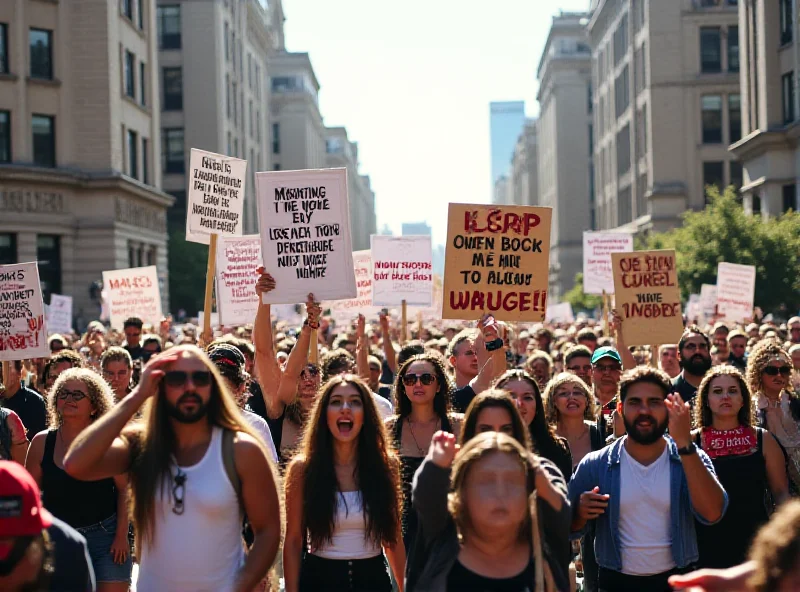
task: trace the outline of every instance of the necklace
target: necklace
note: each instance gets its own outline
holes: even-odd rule
[[[410,417],[407,417],[406,420],[409,426],[412,437],[415,445],[418,450],[418,454],[422,456],[426,455],[426,450],[423,449],[419,444],[414,432],[413,424],[410,419]],[[435,432],[439,427],[439,420],[437,417],[436,421],[436,425]]]

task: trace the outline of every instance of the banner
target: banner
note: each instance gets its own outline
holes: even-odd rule
[[[458,204],[450,203],[449,207],[444,282],[443,319],[477,320],[485,313],[491,313],[499,320],[523,322],[539,322],[545,319],[549,273],[549,255],[552,208],[521,206]]]
[[[51,302],[47,310],[47,328],[49,333],[68,334],[72,332],[72,318],[73,300],[71,296],[55,294],[51,294]]]
[[[353,267],[346,168],[330,169],[256,173],[257,199],[264,265],[276,282],[276,290],[262,296],[264,303],[277,304],[306,303],[308,293],[313,293],[317,301],[356,298],[357,290]]]
[[[545,321],[550,322],[571,323],[575,321],[574,313],[571,305],[569,301],[547,306]]]
[[[615,288],[615,307],[623,320],[622,328],[625,346],[644,345],[654,345],[678,343],[683,332],[682,307],[677,278],[676,262],[674,249],[611,254]]]
[[[258,309],[258,297],[255,287],[259,277],[256,270],[262,264],[260,235],[248,235],[240,237],[219,237],[216,255],[216,305],[219,321],[223,325],[233,326],[253,323]]]
[[[162,318],[161,299],[156,266],[104,271],[103,278],[104,287],[108,294],[108,301],[110,313],[110,322],[113,329],[122,330],[124,321],[130,317],[137,317],[157,329]]]
[[[708,284],[701,284],[700,304],[702,315],[704,322],[710,322],[717,313],[717,295],[718,291],[716,285]]]
[[[242,232],[242,215],[245,196],[245,186],[247,161],[193,148],[191,150],[187,198],[186,241],[209,244],[211,234],[215,233],[221,236],[240,236]]]
[[[50,355],[47,339],[47,331],[37,262],[0,265],[0,360],[4,361],[46,357]]]
[[[756,267],[749,265],[744,265],[721,262],[718,264],[717,287],[717,300],[718,312],[725,320],[740,322],[753,318],[754,298],[756,278]]]
[[[372,305],[372,259],[370,250],[353,251],[353,264],[358,293],[356,298],[337,300],[324,303],[323,308],[328,308],[332,317],[338,326],[346,324],[353,320],[358,314],[362,314],[369,319],[376,318],[382,308]]]
[[[405,299],[407,306],[431,307],[433,302],[433,282],[431,236],[427,235],[398,237],[383,235],[371,235],[371,249],[373,265],[372,292],[373,305],[383,307],[401,305]]]
[[[611,253],[618,252],[633,252],[633,234],[614,232],[607,233],[597,232],[583,232],[583,290],[585,294],[601,295],[604,291],[609,294],[614,293],[614,285],[611,258]]]

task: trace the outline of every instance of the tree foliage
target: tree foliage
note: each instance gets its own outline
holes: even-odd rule
[[[678,276],[683,298],[688,298],[689,294],[699,293],[702,283],[716,284],[718,262],[727,262],[756,266],[755,304],[764,310],[790,316],[800,308],[800,214],[792,212],[764,221],[757,217],[746,215],[732,187],[721,194],[714,186],[708,190],[709,205],[702,211],[684,213],[682,226],[665,233],[653,233],[646,237],[638,248],[653,249],[675,249],[678,269]]]
[[[195,315],[204,306],[205,282],[205,272],[207,268],[208,247],[198,243],[185,241],[185,230],[181,228],[170,232],[168,258],[170,305],[172,311],[185,310],[189,316]]]
[[[594,311],[602,306],[602,296],[588,295],[583,292],[583,272],[578,272],[575,277],[575,284],[569,291],[564,294],[563,300],[570,303],[575,312],[582,311]]]

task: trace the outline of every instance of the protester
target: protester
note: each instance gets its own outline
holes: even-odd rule
[[[11,592],[51,591],[56,592],[95,592],[96,586],[85,538],[65,523],[51,515],[42,505],[39,489],[34,479],[20,464],[0,460],[0,566],[0,590]]]
[[[95,480],[130,472],[137,557],[140,563],[138,590],[203,591],[231,590],[248,592],[260,582],[275,559],[281,538],[280,506],[275,469],[260,439],[241,415],[219,372],[204,353],[193,346],[181,345],[151,359],[142,372],[140,383],[126,398],[80,434],[64,458],[64,469],[76,479]],[[242,509],[247,515],[254,534],[254,542],[245,559],[241,535]],[[142,423],[125,428],[138,409],[150,398]]]
[[[617,398],[622,371],[622,358],[617,350],[609,346],[597,348],[591,359],[593,380],[593,395],[598,408],[597,419],[597,428],[604,440],[612,435],[619,435],[622,430],[619,425]]]
[[[800,316],[793,316],[787,323],[787,330],[789,341],[793,344],[800,344]]]
[[[618,412],[623,419],[627,434],[610,446],[589,454],[581,461],[569,485],[569,498],[572,505],[572,532],[581,534],[590,520],[596,520],[595,555],[599,566],[598,589],[602,591],[626,592],[646,590],[656,592],[670,589],[666,579],[671,575],[689,570],[698,559],[694,519],[706,524],[718,522],[726,512],[727,496],[716,478],[710,458],[692,443],[690,408],[677,394],[671,394],[670,378],[661,371],[648,367],[640,367],[626,373],[621,380]],[[665,436],[668,425],[670,436]]]
[[[550,382],[544,395],[546,422],[555,427],[556,435],[568,442],[572,463],[568,477],[585,455],[606,445],[598,429],[595,421],[597,414],[594,398],[586,384],[575,375],[568,373],[560,373]]]
[[[133,361],[127,350],[121,347],[112,346],[103,352],[100,361],[100,366],[103,377],[112,387],[114,399],[117,403],[131,391],[131,382],[133,375]]]
[[[592,387],[592,363],[591,365],[592,352],[585,346],[578,345],[570,348],[566,353],[564,359],[564,364],[565,370],[577,376],[588,386]]]
[[[163,347],[162,340],[158,335],[152,334],[145,334],[142,339],[142,361],[146,363],[152,356],[161,352]]]
[[[21,360],[14,360],[2,366],[8,369],[8,376],[2,376],[2,382],[5,388],[2,394],[2,403],[3,407],[15,412],[27,430],[27,439],[31,438],[40,431],[46,428],[47,422],[47,415],[45,402],[41,395],[24,385],[21,380],[23,365]]]
[[[504,341],[505,334],[503,325],[497,323],[491,315],[486,314],[479,320],[476,334],[472,346],[476,352],[478,373],[465,385],[456,388],[452,395],[452,404],[455,411],[461,413],[465,411],[476,394],[488,388],[506,368],[506,361]]]
[[[368,387],[361,379],[351,375],[337,375],[325,384],[304,436],[301,451],[288,467],[286,479],[287,532],[283,555],[286,592],[337,590],[389,592],[392,586],[382,551],[402,592],[405,557],[400,521],[401,503],[399,465]]]
[[[51,356],[46,366],[50,367],[45,373],[45,393],[49,392],[59,375],[64,371],[71,368],[77,368],[86,366],[85,361],[76,351],[65,349]]]
[[[747,354],[746,352],[748,340],[747,336],[741,331],[737,329],[728,333],[728,347],[730,352],[728,357],[727,362],[741,372],[745,372],[747,363]]]
[[[595,332],[590,328],[586,327],[578,331],[576,338],[577,345],[587,347],[592,354],[595,351],[598,345],[598,338]]]
[[[677,351],[677,345],[673,344],[664,344],[659,347],[659,368],[672,378],[670,379],[674,379],[681,373],[681,368],[678,360]]]
[[[504,433],[512,437],[527,449],[532,451],[531,433],[520,412],[519,403],[513,399],[509,391],[498,388],[492,388],[477,395],[470,405],[464,417],[460,438],[462,444],[470,440],[480,433],[492,431]]]
[[[453,375],[455,386],[458,389],[465,387],[478,375],[479,371],[478,357],[475,342],[479,332],[475,329],[464,329],[453,338],[450,342],[447,351],[446,356],[450,365],[453,369]]]
[[[143,320],[137,317],[130,317],[123,322],[123,330],[126,341],[124,347],[128,352],[134,361],[143,359],[144,355],[143,349],[140,343],[143,329]]]
[[[682,372],[672,380],[673,389],[680,395],[683,400],[692,404],[701,381],[712,365],[709,339],[698,326],[692,325],[684,330],[678,345],[678,359]]]
[[[722,520],[711,526],[697,523],[697,540],[701,566],[719,568],[730,567],[743,562],[753,537],[762,524],[767,522],[773,505],[783,503],[788,497],[788,487],[784,456],[779,444],[770,433],[754,426],[754,407],[750,392],[743,377],[734,367],[725,365],[714,368],[706,375],[698,390],[694,412],[695,424],[694,443],[710,457],[719,480],[729,497],[729,506]]]
[[[126,592],[131,581],[132,563],[128,539],[128,495],[127,478],[124,474],[98,480],[82,481],[69,476],[62,467],[65,454],[78,435],[114,406],[114,401],[111,389],[92,369],[74,368],[61,373],[49,396],[51,424],[50,429],[37,434],[31,443],[25,465],[42,490],[44,506],[49,512],[75,529],[86,538],[90,556],[99,592]]]
[[[527,360],[525,364],[525,369],[535,380],[539,387],[540,391],[545,389],[553,374],[553,359],[547,352],[541,351],[536,351]]]
[[[320,362],[320,367],[323,384],[336,375],[357,373],[362,376],[368,373],[368,370],[358,371],[356,361],[351,353],[343,348],[339,348],[328,351],[322,358]],[[372,393],[374,402],[381,417],[385,420],[393,415],[394,409],[393,403],[376,393]],[[366,356],[362,358],[362,368],[366,368]]]

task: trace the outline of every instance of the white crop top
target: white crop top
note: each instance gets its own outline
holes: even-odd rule
[[[368,559],[382,554],[382,548],[366,537],[366,528],[360,490],[359,491],[339,492],[337,496],[337,504],[333,535],[331,541],[319,548],[311,549],[311,554],[328,559]]]

